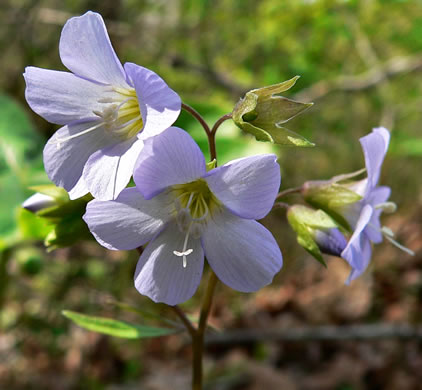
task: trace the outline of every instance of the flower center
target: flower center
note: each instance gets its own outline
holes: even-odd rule
[[[185,236],[183,247],[181,251],[174,250],[173,254],[183,259],[183,267],[185,268],[187,264],[187,256],[193,252],[193,248],[188,248],[188,243],[190,236],[198,239],[201,235],[203,227],[210,215],[221,207],[221,203],[211,192],[205,180],[200,179],[192,182],[173,186],[171,190],[175,198],[176,221],[179,229]]]
[[[112,92],[111,97],[100,98],[97,103],[106,104],[102,110],[92,110],[93,113],[100,118],[100,122],[87,129],[64,138],[57,138],[55,141],[59,149],[62,143],[94,131],[99,128],[103,127],[114,136],[123,141],[131,138],[143,129],[143,121],[136,92],[134,88],[111,87],[107,92]]]
[[[115,94],[112,98],[104,98],[97,101],[108,105],[101,111],[93,111],[93,113],[101,118],[106,129],[116,136],[125,140],[134,137],[143,127],[143,121],[136,92],[134,88],[130,88],[112,87]]]

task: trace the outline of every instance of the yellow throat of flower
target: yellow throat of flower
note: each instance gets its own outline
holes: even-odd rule
[[[213,211],[221,206],[221,202],[215,197],[209,188],[207,182],[203,179],[199,179],[192,182],[173,186],[172,189],[176,199],[176,209],[183,209],[190,212],[189,213],[193,220],[205,220],[208,215],[212,214]]]
[[[93,111],[95,115],[99,116],[103,119],[105,128],[114,135],[125,140],[131,138],[143,129],[143,121],[135,88],[129,88],[113,87],[113,91],[117,93],[113,99],[107,98],[99,100],[100,103],[112,103],[107,106],[101,111]]]
[[[204,179],[199,179],[192,182],[173,186],[171,190],[175,200],[175,209],[177,225],[179,229],[185,236],[183,248],[173,251],[173,254],[178,257],[182,257],[182,264],[184,268],[187,266],[187,256],[193,253],[193,248],[188,248],[189,238],[192,237],[198,239],[201,235],[202,229],[208,218],[222,206],[221,202],[216,198],[210,190],[207,183]]]

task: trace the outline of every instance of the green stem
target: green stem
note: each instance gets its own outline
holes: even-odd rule
[[[201,309],[199,323],[195,336],[192,340],[193,344],[192,376],[192,390],[202,390],[202,365],[204,346],[204,337],[208,316],[210,312],[215,287],[218,280],[214,272],[212,270],[211,272],[206,292]]]
[[[185,326],[191,336],[192,340],[195,338],[197,332],[196,330],[190,321],[182,310],[176,305],[171,307],[176,314],[181,320]]]

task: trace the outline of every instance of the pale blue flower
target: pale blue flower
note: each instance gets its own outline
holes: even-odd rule
[[[391,191],[389,187],[378,185],[382,164],[389,145],[390,134],[387,129],[381,127],[373,129],[373,132],[361,138],[360,139],[365,159],[365,163],[367,174],[367,178],[361,181],[350,184],[348,187],[363,197],[360,201],[343,208],[342,213],[354,231],[347,245],[341,253],[341,256],[351,265],[352,270],[346,283],[349,283],[363,273],[369,264],[372,252],[372,243],[378,244],[383,241],[383,236],[401,249],[409,253],[413,253],[393,240],[394,235],[389,228],[381,226],[380,217],[382,212],[394,212],[396,208],[395,204],[388,201]]]
[[[280,184],[280,171],[275,155],[261,155],[239,159],[207,172],[204,156],[189,134],[178,128],[172,127],[163,133],[145,141],[145,146],[136,163],[134,173],[136,187],[124,189],[115,201],[92,200],[88,205],[84,219],[98,242],[109,249],[122,250],[132,249],[148,244],[140,257],[135,274],[135,285],[140,293],[149,296],[152,300],[173,305],[186,301],[193,295],[199,284],[203,269],[205,255],[209,264],[221,281],[239,291],[252,292],[270,283],[282,265],[282,256],[279,248],[271,233],[254,219],[262,219],[272,209]]]
[[[128,183],[132,174],[135,161],[143,145],[143,140],[160,133],[172,125],[180,113],[181,101],[178,95],[154,72],[132,63],[126,63],[123,68],[117,57],[111,44],[102,18],[98,13],[88,12],[82,16],[69,19],[62,30],[59,49],[62,62],[73,73],[30,67],[26,68],[24,75],[27,86],[26,91],[26,99],[33,110],[50,122],[64,126],[51,137],[44,149],[44,166],[49,177],[56,185],[67,189],[72,200],[90,192],[99,199],[115,199]]]

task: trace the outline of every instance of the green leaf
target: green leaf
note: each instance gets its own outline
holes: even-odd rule
[[[33,183],[47,182],[47,178],[42,165],[42,139],[35,130],[28,118],[24,109],[17,103],[6,95],[0,94],[0,216],[0,234],[2,238],[1,246],[6,247],[16,242],[19,238],[19,234],[16,217],[21,203],[32,193],[26,188]]]
[[[85,329],[104,334],[116,337],[132,339],[153,338],[173,334],[180,331],[177,329],[163,328],[137,325],[122,321],[116,320],[110,318],[91,316],[84,314],[66,310],[61,313],[76,324]]]
[[[42,140],[38,133],[35,130],[28,118],[24,109],[17,103],[6,95],[0,94],[0,148],[4,152],[6,148],[11,148],[17,159],[17,163],[21,163],[24,157],[29,158],[33,157],[42,151]],[[9,158],[2,153],[0,160],[3,158]]]

